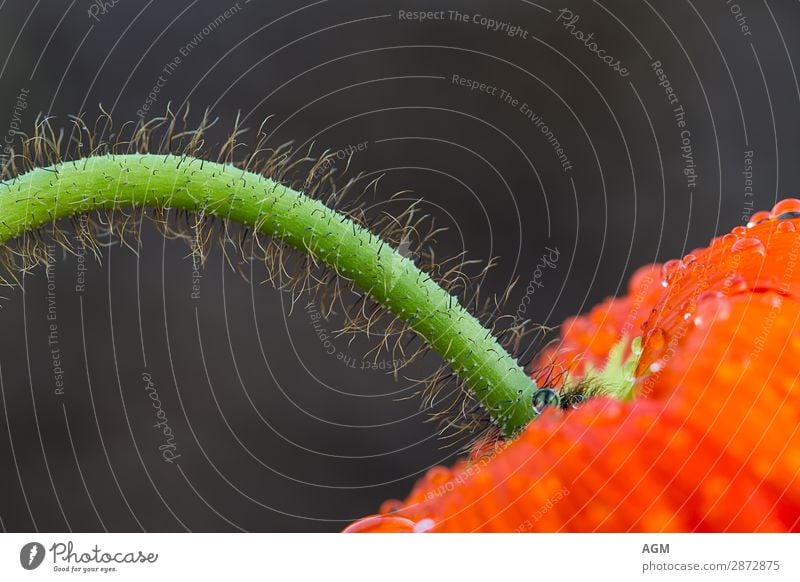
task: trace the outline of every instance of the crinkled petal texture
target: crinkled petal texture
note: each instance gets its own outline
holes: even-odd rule
[[[800,201],[783,201],[770,213],[760,213],[750,228],[740,227],[681,260],[643,270],[634,277],[628,297],[607,301],[586,316],[569,321],[562,333],[562,343],[542,355],[541,363],[555,364],[578,374],[587,360],[596,366],[615,341],[631,332],[644,335],[644,349],[637,372],[636,398],[630,403],[598,398],[573,411],[548,410],[511,443],[496,447],[492,454],[461,461],[451,469],[436,468],[424,477],[405,502],[386,503],[380,515],[353,524],[347,531],[649,531],[699,531],[722,532],[800,531],[800,218]]]
[[[607,299],[592,309],[588,315],[569,318],[562,325],[561,337],[558,343],[545,349],[538,358],[534,378],[540,381],[555,379],[560,383],[571,376],[582,376],[589,368],[602,369],[610,352],[621,340],[628,340],[623,356],[630,357],[630,341],[642,333],[642,327],[654,308],[664,289],[662,285],[662,265],[648,265],[639,269],[630,279],[627,296]]]

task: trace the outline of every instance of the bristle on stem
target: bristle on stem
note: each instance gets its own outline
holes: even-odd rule
[[[134,153],[130,154],[107,153],[64,162],[58,160],[46,167],[34,167],[0,184],[0,245],[64,218],[92,211],[153,208],[160,214],[170,209],[194,213],[202,224],[210,215],[241,224],[247,228],[268,236],[308,256],[308,268],[320,262],[343,278],[351,281],[431,345],[444,359],[506,437],[515,435],[536,415],[531,401],[538,387],[494,337],[458,300],[406,257],[350,217],[280,182],[281,177],[271,178],[225,163],[211,162],[188,155]],[[282,262],[271,276],[281,280]],[[37,160],[52,159],[40,151]],[[220,161],[228,160],[227,152],[220,153]]]

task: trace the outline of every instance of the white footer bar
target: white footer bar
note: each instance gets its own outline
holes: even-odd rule
[[[0,580],[181,580],[307,580],[311,581],[478,580],[490,582],[514,580],[743,580],[800,580],[800,535],[772,534],[559,534],[458,535],[272,534],[1,534],[0,539]]]

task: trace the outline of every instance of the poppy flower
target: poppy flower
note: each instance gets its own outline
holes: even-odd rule
[[[556,391],[568,390],[570,384],[595,374],[599,378],[627,377],[631,390],[590,399],[577,408],[548,407],[512,441],[497,443],[490,451],[483,447],[451,468],[434,467],[417,484],[406,500],[385,502],[379,514],[354,523],[344,531],[502,531],[723,532],[800,531],[800,199],[780,201],[770,212],[755,213],[747,227],[741,226],[679,260],[643,268],[633,276],[626,297],[606,300],[587,314],[566,321],[559,342],[539,355],[539,369],[561,371]],[[625,370],[609,374],[607,368],[622,364]]]

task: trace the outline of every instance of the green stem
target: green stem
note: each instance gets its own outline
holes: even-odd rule
[[[262,176],[232,166],[208,162],[196,158],[167,155],[113,155],[108,154],[37,169],[0,184],[0,244],[58,219],[93,210],[129,207],[153,207],[174,208],[217,215],[276,238],[332,268],[344,278],[351,280],[410,327],[441,354],[507,437],[514,435],[533,418],[532,397],[537,387],[499,343],[466,309],[413,263],[370,232],[320,202]]]

